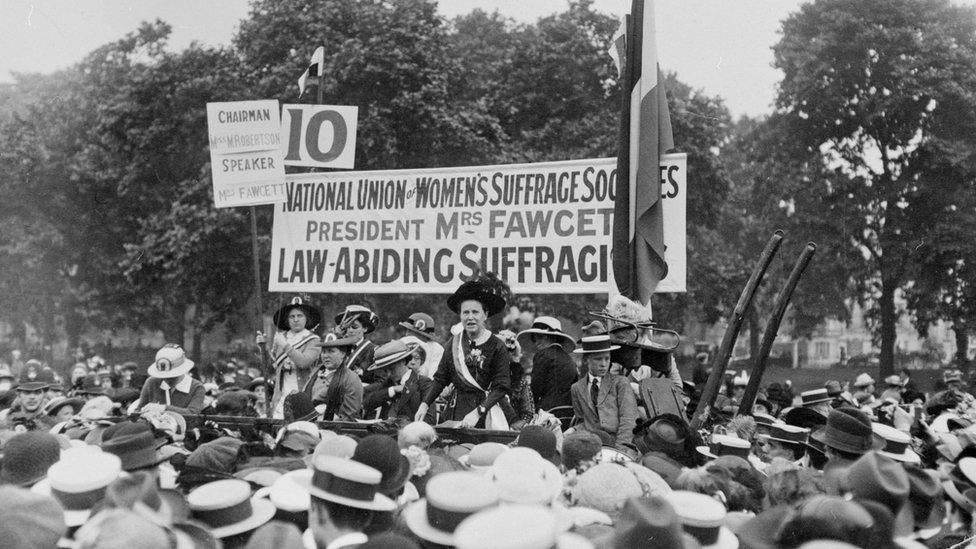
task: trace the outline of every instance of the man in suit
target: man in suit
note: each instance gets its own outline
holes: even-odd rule
[[[414,350],[401,340],[394,340],[377,348],[374,355],[374,362],[367,370],[377,376],[378,381],[367,386],[364,392],[363,407],[367,419],[374,417],[376,408],[380,410],[380,419],[402,419],[411,422],[433,380],[411,370],[408,365]]]
[[[581,428],[601,435],[601,439],[608,439],[618,446],[631,443],[638,413],[635,395],[627,379],[619,375],[610,373],[610,352],[620,347],[611,344],[609,334],[582,337],[580,347],[573,352],[580,355],[587,374],[572,385],[571,394],[575,420],[582,420]]]

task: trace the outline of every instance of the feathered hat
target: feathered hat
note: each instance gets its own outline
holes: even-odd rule
[[[460,307],[463,301],[472,300],[480,302],[485,309],[487,316],[491,317],[503,311],[512,297],[512,293],[508,285],[493,273],[486,273],[476,274],[473,278],[463,283],[453,295],[448,298],[447,303],[450,309],[460,315]]]

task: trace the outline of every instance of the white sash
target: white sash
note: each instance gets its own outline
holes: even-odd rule
[[[363,350],[370,345],[370,341],[363,339],[347,360],[346,363],[348,365],[352,365],[358,357]],[[371,365],[366,365],[363,369],[364,371]]]
[[[309,332],[308,334],[300,339],[296,342],[292,344],[292,349],[297,349],[304,345],[310,341],[319,337],[313,333]],[[284,360],[288,358],[287,354],[283,350],[276,358],[275,356],[274,365],[276,369],[280,367]]]
[[[484,392],[487,397],[488,391],[483,388],[476,380],[469,371],[463,358],[463,352],[461,342],[461,337],[455,336],[452,348],[455,367],[458,372],[468,383]],[[495,430],[509,430],[509,426],[507,420],[501,407],[496,404],[487,410],[487,416],[485,419],[485,428]]]

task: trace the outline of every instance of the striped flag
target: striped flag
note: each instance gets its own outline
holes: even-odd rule
[[[657,60],[653,1],[633,0],[631,15],[627,22],[625,57],[621,66],[622,114],[618,146],[618,163],[613,242],[613,261],[614,279],[620,293],[646,306],[660,281],[667,275],[668,268],[664,258],[663,221],[659,167],[660,156],[674,147],[669,111]]]
[[[307,80],[310,78],[317,78],[321,76],[324,64],[324,47],[320,46],[314,51],[312,58],[311,63],[298,80],[298,84],[300,92],[299,98],[304,94],[306,88]]]

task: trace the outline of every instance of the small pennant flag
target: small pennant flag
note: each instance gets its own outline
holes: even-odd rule
[[[311,63],[298,80],[298,84],[300,92],[300,98],[304,93],[306,88],[307,80],[310,78],[320,78],[324,64],[324,47],[320,46],[315,51],[312,57]]]
[[[627,23],[626,17],[622,17],[618,28],[612,37],[611,44],[608,53],[613,60],[619,75],[623,76],[624,72],[623,64],[625,60],[626,37]]]

